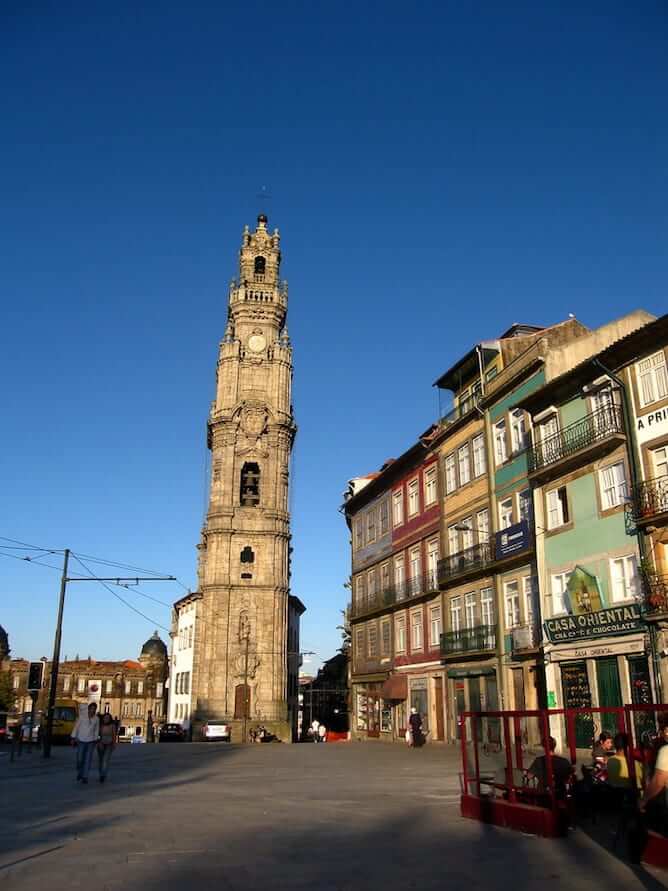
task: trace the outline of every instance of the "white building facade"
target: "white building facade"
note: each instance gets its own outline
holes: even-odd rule
[[[195,628],[198,617],[198,609],[201,605],[202,595],[198,592],[188,594],[174,603],[172,618],[172,650],[170,658],[169,694],[168,705],[168,721],[189,728],[192,711],[192,687],[193,647],[195,636]]]

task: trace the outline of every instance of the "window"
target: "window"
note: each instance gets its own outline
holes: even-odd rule
[[[391,624],[389,620],[386,620],[381,623],[381,656],[386,657],[390,655],[391,649]]]
[[[638,362],[637,367],[637,372],[641,406],[645,406],[668,396],[668,376],[664,351],[660,351]]]
[[[654,478],[661,479],[668,477],[668,446],[664,446],[651,451],[652,465],[652,471]]]
[[[499,517],[500,529],[505,529],[512,525],[513,525],[513,504],[512,497],[499,502]]]
[[[395,620],[395,648],[397,653],[405,653],[406,649],[406,623],[405,616],[397,616]]]
[[[489,512],[487,508],[478,512],[476,516],[476,521],[478,540],[481,543],[488,542],[489,538]]]
[[[105,685],[105,692],[108,694],[112,693],[113,687],[113,681],[109,679],[107,679]]]
[[[465,594],[465,624],[468,629],[475,627],[476,623],[476,596],[475,592],[469,592]]]
[[[125,695],[129,695],[131,692],[131,681],[126,679],[124,687]]]
[[[383,593],[390,591],[390,568],[389,563],[386,563],[381,566],[381,587]]]
[[[365,632],[363,628],[356,629],[355,640],[355,660],[357,663],[364,661],[365,657],[364,649],[365,639]]]
[[[405,577],[404,560],[403,556],[397,556],[394,561],[394,567],[395,585],[397,597],[402,598],[405,596]]]
[[[473,439],[473,471],[476,478],[486,473],[486,461],[484,439],[484,434],[480,434]]]
[[[375,603],[376,595],[376,570],[372,568],[367,574],[367,596],[368,602],[370,606]]]
[[[526,621],[532,628],[534,624],[535,610],[534,605],[537,588],[536,579],[530,576],[527,576],[522,579],[523,587],[525,614]]]
[[[355,548],[359,549],[363,546],[364,542],[364,531],[363,522],[361,518],[356,520],[355,527]]]
[[[156,695],[157,697],[161,697],[163,696],[164,686],[162,682],[158,682],[156,686]]]
[[[624,462],[620,462],[602,469],[599,474],[602,506],[604,510],[616,507],[624,503],[628,498],[627,482],[625,474]]]
[[[463,486],[470,481],[470,469],[469,444],[467,443],[458,449],[459,484]]]
[[[403,522],[403,492],[400,490],[393,493],[393,524],[395,527],[401,525]]]
[[[498,368],[495,364],[486,371],[485,377],[488,382],[492,380],[497,376],[498,372]]]
[[[529,444],[529,437],[527,429],[526,420],[524,412],[518,409],[511,413],[511,436],[513,453],[518,453],[526,449]]]
[[[456,554],[459,550],[459,533],[454,524],[448,528],[448,550],[450,555]]]
[[[568,611],[567,596],[567,587],[570,573],[560,573],[552,575],[551,580],[552,606],[552,615],[558,615],[564,614]]]
[[[426,506],[434,504],[437,500],[437,470],[436,466],[432,466],[424,473],[424,501]]]
[[[527,489],[518,493],[518,512],[520,521],[525,521],[529,524],[531,523],[532,509],[532,499],[531,490]]]
[[[355,596],[356,602],[358,606],[362,606],[364,602],[365,598],[365,594],[364,579],[362,575],[359,575],[355,581]]]
[[[487,627],[494,626],[495,624],[495,617],[493,595],[493,589],[489,587],[488,588],[482,589],[480,593],[481,611],[481,616],[482,624]]]
[[[65,691],[69,691],[70,689],[71,681],[71,677],[70,676],[66,676],[63,680],[63,690]]]
[[[466,550],[473,546],[473,522],[472,517],[466,517],[461,522],[462,529],[461,534],[462,550]]]
[[[610,560],[611,587],[612,601],[617,602],[632,599],[638,596],[640,592],[640,588],[637,569],[637,563],[635,555],[630,555],[619,558]]]
[[[184,689],[183,693],[189,694],[190,690],[190,672],[186,672],[185,674]]]
[[[504,591],[505,613],[506,629],[514,628],[520,624],[520,609],[519,586],[518,581],[514,580],[509,582],[504,582]]]
[[[430,646],[433,648],[439,645],[442,628],[441,613],[441,606],[431,606],[429,610],[430,632]]]
[[[188,648],[192,647],[193,643],[194,631],[194,626],[191,624],[188,629]]]
[[[138,681],[137,686],[137,694],[142,696],[143,692],[143,681]]]
[[[265,273],[266,265],[266,259],[262,256],[256,256],[254,260],[254,275],[259,277],[263,277]]]
[[[494,429],[495,459],[496,465],[498,466],[504,463],[507,459],[506,426],[505,420],[501,420],[495,424]]]
[[[423,643],[422,610],[411,613],[411,649],[415,651],[423,649]]]
[[[367,515],[367,542],[371,542],[375,541],[376,537],[376,513],[375,509],[369,511]]]
[[[428,582],[430,588],[435,589],[437,585],[437,567],[439,555],[439,544],[438,539],[434,539],[428,542],[427,547]]]
[[[77,691],[82,694],[85,690],[85,686],[86,682],[84,678],[79,677],[78,680],[77,687]]]
[[[387,533],[389,528],[389,517],[388,504],[387,500],[383,500],[380,505],[379,512],[380,510],[380,534],[383,535]]]
[[[613,406],[614,402],[613,392],[610,385],[608,384],[592,394],[592,408],[593,412]]]
[[[14,690],[19,689],[20,683],[20,679],[19,675],[13,675],[12,687]]]
[[[419,580],[421,569],[421,561],[420,548],[418,547],[412,549],[409,554],[410,566],[410,577],[412,582]],[[413,589],[411,593],[418,593]]]
[[[371,660],[377,658],[378,654],[377,647],[378,647],[377,632],[377,626],[375,622],[368,626],[367,638],[368,650],[368,656]]]
[[[457,632],[461,630],[461,597],[457,596],[452,599],[450,605],[450,617],[451,629],[453,632]]]
[[[246,462],[242,468],[240,482],[240,505],[247,507],[257,507],[260,503],[260,472],[259,465],[254,462]]]
[[[547,503],[548,529],[553,529],[566,524],[569,522],[569,516],[567,496],[567,490],[565,486],[552,490],[547,493]]]
[[[408,487],[408,512],[409,516],[415,516],[419,511],[419,487],[418,480],[414,479],[409,482]]]
[[[455,459],[454,453],[447,456],[445,460],[445,471],[446,493],[450,493],[456,490],[457,486]]]

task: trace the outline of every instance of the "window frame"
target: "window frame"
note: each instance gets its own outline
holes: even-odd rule
[[[513,498],[512,495],[498,502],[499,531],[509,528],[514,524],[514,509]],[[504,513],[508,514],[508,506],[509,504],[510,519],[510,523],[504,523]],[[504,511],[504,506],[506,507]]]
[[[404,521],[403,488],[393,490],[392,497],[392,518],[393,528],[403,525]]]
[[[437,486],[437,467],[435,463],[425,470],[423,479],[424,483],[424,500],[425,508],[436,503],[438,499]]]
[[[450,494],[456,491],[458,487],[457,482],[457,472],[455,451],[445,456],[445,480],[446,494]]]
[[[471,466],[470,445],[468,441],[457,448],[457,467],[460,487],[468,484],[471,480]]]
[[[507,424],[504,416],[493,425],[494,435],[494,452],[495,466],[500,467],[508,461]],[[502,449],[497,448],[502,443]]]
[[[395,615],[394,627],[395,625],[395,654],[406,654],[406,618],[405,614]]]
[[[503,581],[504,613],[504,618],[506,630],[509,631],[520,626],[522,619],[520,592],[520,586],[519,581],[517,578]],[[514,585],[514,591],[511,593],[508,592]]]
[[[433,604],[429,606],[429,640],[431,649],[438,647],[440,644],[440,638],[442,631],[442,609],[440,604]],[[435,627],[438,631],[434,634]]]
[[[546,491],[545,496],[547,528],[548,531],[559,529],[570,524],[570,511],[568,493],[568,487],[564,484]],[[559,522],[553,523],[552,518],[552,508],[550,505],[550,497],[553,493],[557,498],[554,506],[558,508]],[[562,490],[565,494],[565,500],[560,499],[558,494]]]
[[[421,607],[410,611],[410,632],[411,652],[420,652],[424,650],[424,642],[423,611]],[[419,640],[416,643],[416,637],[415,632],[417,628]]]
[[[599,496],[602,511],[606,511],[613,510],[622,506],[629,500],[629,487],[628,478],[625,461],[621,459],[598,469],[598,478]],[[605,479],[605,473],[614,473],[616,468],[621,468],[621,482],[616,476],[612,486],[606,486]],[[612,499],[608,496],[612,492]]]
[[[484,475],[487,470],[486,461],[485,438],[484,433],[480,433],[473,437],[472,442],[473,468],[473,478],[476,479]]]
[[[640,593],[640,583],[638,559],[636,553],[631,553],[615,557],[609,557],[610,599],[612,604],[626,603],[637,599]],[[626,596],[622,599],[615,596],[615,581],[613,567],[617,563],[622,563],[622,578],[624,585]],[[629,560],[633,567],[633,573],[630,587],[627,583],[627,575],[626,568]],[[631,587],[631,593],[627,593]]]
[[[661,349],[645,357],[636,363],[636,375],[639,403],[641,408],[651,405],[664,399],[668,398],[668,365],[666,361],[665,350]],[[651,363],[654,358],[659,360],[655,363],[649,365],[648,371],[652,376],[652,382],[653,398],[646,400],[644,395],[643,380],[643,374],[641,370],[642,363]],[[658,394],[659,387],[657,371],[663,370],[663,384],[664,394]]]
[[[407,515],[409,519],[417,516],[420,512],[419,483],[418,477],[416,476],[408,482],[407,487],[408,511]]]

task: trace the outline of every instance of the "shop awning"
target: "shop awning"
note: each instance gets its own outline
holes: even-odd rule
[[[407,676],[403,674],[393,674],[386,680],[381,689],[381,697],[388,700],[407,700]]]

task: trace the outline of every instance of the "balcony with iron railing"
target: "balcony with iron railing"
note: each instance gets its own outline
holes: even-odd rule
[[[664,618],[668,612],[668,575],[664,575],[648,570],[642,570],[641,575],[643,594],[643,608],[646,618]]]
[[[513,655],[519,655],[523,653],[533,652],[540,646],[541,640],[541,632],[539,626],[535,623],[525,623],[514,627],[510,629],[511,643],[511,647]]]
[[[441,559],[438,562],[438,587],[445,587],[451,579],[481,571],[492,565],[495,559],[494,548],[490,542],[481,542],[470,547]]]
[[[479,402],[479,397],[476,393],[476,395],[463,400],[456,405],[447,413],[440,418],[439,423],[442,427],[448,427],[471,413],[477,406]]]
[[[668,475],[657,478],[643,481],[632,487],[631,496],[631,508],[633,519],[638,523],[653,521],[665,514],[668,520]]]
[[[437,578],[435,571],[429,571],[423,574],[388,586],[364,598],[361,602],[352,604],[352,618],[357,618],[374,613],[401,602],[434,592],[438,590]]]
[[[496,650],[496,627],[491,625],[482,625],[469,628],[465,628],[454,631],[441,633],[440,646],[441,656],[445,658],[478,652],[482,653]]]
[[[563,465],[577,457],[585,458],[611,444],[613,445],[624,438],[623,415],[621,407],[616,405],[608,405],[596,410],[583,418],[565,427],[528,450],[529,473],[533,475],[544,474],[550,469],[563,470]]]

